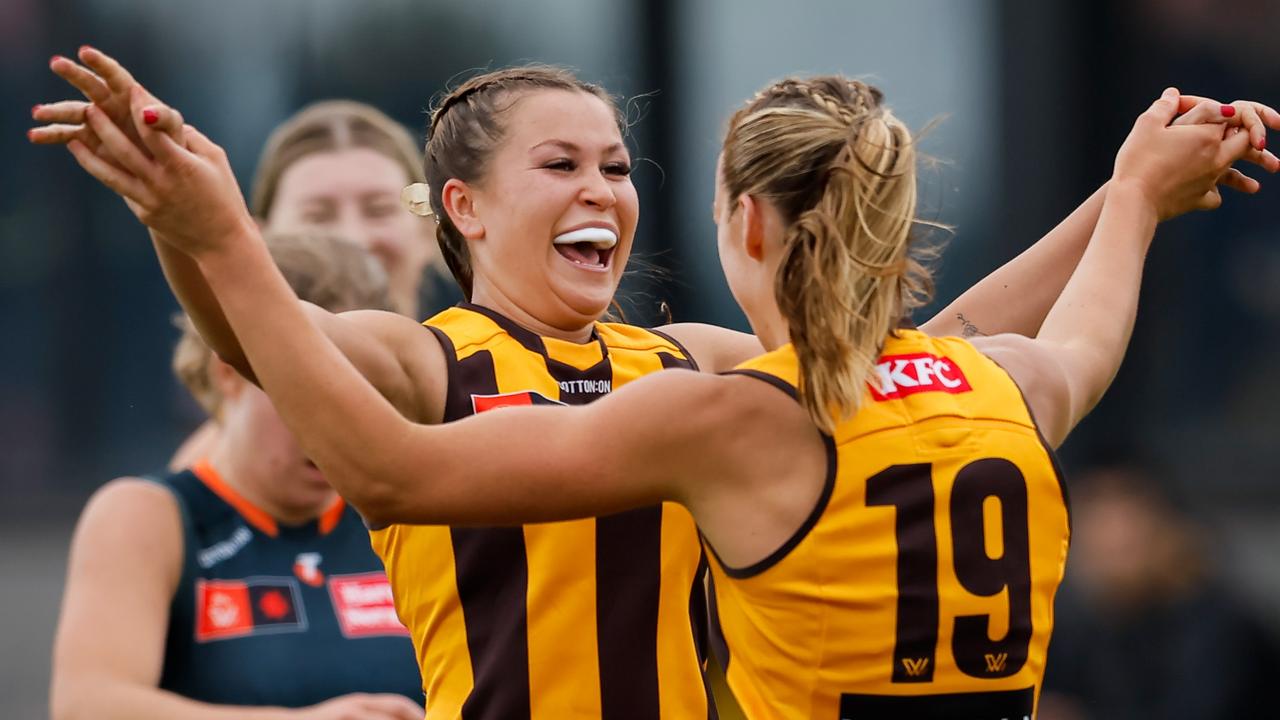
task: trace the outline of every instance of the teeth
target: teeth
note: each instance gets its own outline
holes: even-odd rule
[[[574,244],[580,242],[590,242],[598,249],[606,249],[614,247],[617,242],[617,235],[609,229],[591,227],[593,228],[584,228],[559,235],[553,239],[553,244]]]

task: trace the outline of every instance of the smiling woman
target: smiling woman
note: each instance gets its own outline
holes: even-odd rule
[[[622,453],[648,434],[708,417],[677,397],[649,399],[644,413],[614,419],[616,431],[600,433],[585,425],[565,434],[533,448],[518,427],[432,458],[411,443],[420,427],[479,414],[497,420],[525,416],[499,407],[591,403],[642,377],[671,367],[725,372],[763,350],[756,337],[705,325],[679,324],[653,330],[599,321],[613,297],[632,246],[639,210],[618,110],[605,92],[556,67],[518,67],[477,76],[446,96],[434,112],[427,145],[426,173],[443,256],[471,301],[419,324],[385,312],[330,313],[298,302],[270,261],[221,150],[147,93],[113,60],[91,49],[81,54],[112,90],[82,113],[86,126],[35,135],[40,142],[64,141],[86,170],[126,197],[159,239],[155,247],[172,288],[213,350],[247,376],[262,369],[262,383],[312,456],[374,526],[373,545],[386,564],[399,614],[412,633],[426,689],[428,718],[625,718],[700,717],[712,714],[702,676],[706,611],[701,598],[706,565],[692,517],[662,485],[612,485],[620,471],[652,471],[678,456]],[[956,311],[984,316],[984,330],[1035,332],[1094,231],[1103,193],[1099,193],[1028,254],[962,297],[923,329],[935,333],[957,332]],[[769,388],[771,407],[798,420],[792,427],[819,454],[785,472],[813,469],[825,461],[808,417]],[[466,473],[504,463],[508,485],[475,487]],[[448,516],[454,527],[416,525],[426,511]],[[571,447],[575,470],[561,473],[556,450]],[[756,329],[775,340],[786,329],[776,317]],[[776,453],[753,470],[763,476],[788,456]],[[686,382],[726,384],[690,373],[662,373]],[[426,487],[436,493],[430,507],[407,500]],[[724,510],[759,502],[730,492]],[[787,502],[804,506],[804,494],[786,491]],[[607,498],[590,497],[592,489],[611,488]],[[490,527],[494,522],[532,522],[524,526]],[[457,481],[440,483],[437,476],[450,471]]]

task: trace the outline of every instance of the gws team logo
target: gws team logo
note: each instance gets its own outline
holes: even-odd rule
[[[295,575],[303,582],[313,587],[319,587],[324,584],[325,576],[319,569],[322,558],[321,554],[316,552],[305,552],[297,555],[293,568]]]
[[[535,391],[524,391],[522,392],[488,395],[472,394],[473,413],[479,413],[503,407],[542,405],[563,405],[565,404],[551,399]]]
[[[923,392],[943,392],[953,394],[968,392],[973,390],[960,367],[950,359],[925,353],[905,354],[907,355],[882,356],[874,369],[874,374],[868,382],[873,398],[877,401],[897,399]]]
[[[408,631],[400,622],[396,614],[392,591],[385,574],[380,571],[360,574],[330,576],[329,589],[333,605],[343,636],[349,638],[380,636],[408,636]]]
[[[249,578],[242,580],[212,580],[198,579],[195,586],[196,604],[195,639],[200,643],[260,634],[304,631],[308,628],[296,581],[290,578]]]

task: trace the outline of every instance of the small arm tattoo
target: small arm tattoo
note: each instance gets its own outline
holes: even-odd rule
[[[979,328],[967,319],[962,313],[958,313],[956,317],[962,324],[962,337],[969,338],[977,336],[986,336],[986,333],[982,332]]]

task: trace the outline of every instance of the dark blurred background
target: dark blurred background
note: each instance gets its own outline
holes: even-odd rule
[[[1166,85],[1224,100],[1246,97],[1280,104],[1280,1],[1239,0],[1228,7],[1206,0],[947,1],[584,0],[439,2],[432,0],[221,0],[0,0],[0,359],[0,716],[18,718],[45,716],[49,650],[72,522],[89,493],[112,477],[158,470],[202,417],[168,370],[175,308],[142,230],[117,198],[97,185],[61,149],[29,147],[24,137],[31,105],[71,96],[47,68],[47,60],[89,42],[116,56],[146,85],[227,149],[244,185],[270,128],[307,102],[327,97],[351,97],[381,108],[421,135],[432,96],[470,71],[529,60],[566,64],[632,101],[633,141],[642,206],[639,252],[667,275],[640,274],[626,282],[631,320],[658,321],[658,302],[667,301],[675,318],[745,326],[718,273],[710,211],[714,160],[724,122],[735,107],[764,83],[786,74],[839,71],[872,79],[914,128],[940,120],[923,145],[940,162],[926,173],[922,194],[927,216],[955,225],[939,284],[939,306],[1042,235],[1108,177],[1115,152],[1133,120]],[[1265,178],[1262,197],[1227,196],[1225,208],[1162,225],[1148,267],[1143,307],[1128,359],[1108,397],[1062,451],[1069,469],[1121,462],[1140,468],[1196,528],[1200,575],[1265,637],[1280,625],[1280,488],[1273,477],[1279,464],[1280,252],[1272,218],[1280,186]],[[1050,679],[1060,687],[1054,718],[1217,717],[1209,714],[1114,714],[1083,679]],[[1061,605],[1088,608],[1085,576],[1098,552],[1072,559]],[[1098,631],[1097,613],[1062,611],[1058,637]],[[1138,510],[1111,515],[1128,528]]]

